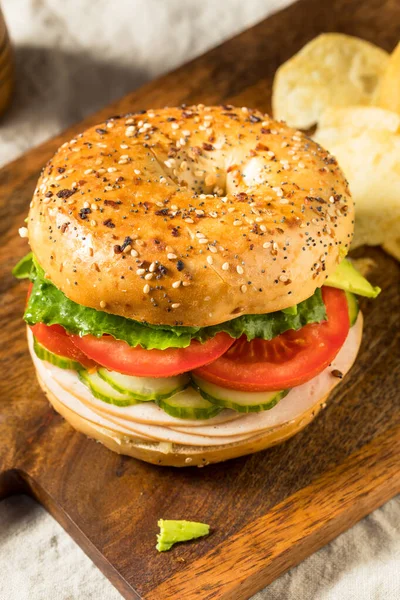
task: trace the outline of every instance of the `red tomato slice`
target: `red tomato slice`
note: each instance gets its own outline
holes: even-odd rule
[[[46,325],[42,323],[38,323],[30,327],[37,341],[44,347],[51,352],[60,356],[68,358],[78,362],[88,368],[95,366],[95,362],[89,358],[74,345],[62,326],[56,324],[54,325]]]
[[[88,356],[107,369],[117,371],[124,374],[136,376],[162,377],[173,376],[196,368],[215,360],[227,351],[234,341],[227,333],[220,333],[203,343],[194,340],[187,348],[171,348],[164,350],[153,349],[147,350],[140,347],[131,347],[125,342],[106,335],[99,338],[89,335],[81,337],[72,334],[70,338],[77,347]]]
[[[345,341],[350,327],[346,294],[341,290],[329,287],[322,287],[322,295],[326,308],[328,320],[317,324],[309,324],[297,331],[290,330],[269,341],[255,339],[249,342],[243,336],[220,358],[212,363],[196,370],[195,374],[208,381],[226,388],[253,392],[285,389],[300,385],[316,376],[326,368],[335,357]]]
[[[74,360],[78,362],[87,368],[91,368],[95,366],[95,362],[90,359],[73,344],[62,326],[56,324],[52,325],[46,325],[42,323],[38,323],[30,327],[37,341],[44,347],[55,354]],[[33,284],[30,282],[27,295],[27,301],[28,301],[32,290]]]

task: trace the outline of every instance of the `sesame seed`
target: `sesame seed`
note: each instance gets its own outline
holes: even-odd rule
[[[122,164],[121,165],[129,163],[128,162],[128,160],[126,159],[120,159],[118,162],[118,164]]]
[[[100,303],[100,307],[104,309],[107,305],[105,301],[103,300],[101,300]]]
[[[146,294],[148,294],[150,292],[150,288],[149,284],[145,284],[143,288],[143,292]]]
[[[93,172],[93,169],[91,168],[87,169],[84,171],[84,174],[89,174]]]
[[[98,208],[97,204],[93,203],[92,203],[90,207],[92,211],[94,211],[98,210]]]
[[[127,149],[130,147],[126,144],[120,144],[120,148],[123,149]]]
[[[192,224],[194,223],[193,219],[189,218],[186,218],[184,219],[186,223]]]
[[[263,244],[263,248],[267,249],[271,246],[271,242],[266,242]]]
[[[27,238],[28,236],[28,229],[25,227],[20,227],[18,231],[21,238]]]
[[[221,270],[227,271],[229,268],[229,264],[230,263],[226,262],[224,263],[223,263],[221,268],[223,269]]]
[[[146,279],[144,280],[151,280],[153,277],[153,273],[147,273],[144,278]]]
[[[125,131],[126,138],[127,137],[133,137],[135,133],[136,129],[134,126],[128,126]]]
[[[138,256],[138,252],[134,249],[133,248],[130,252],[130,253],[132,257],[136,257]]]
[[[283,196],[283,192],[281,188],[279,187],[272,187],[272,189],[276,194],[276,195],[280,197]]]
[[[180,307],[180,303],[173,303],[171,306],[172,309],[176,309]]]
[[[141,174],[141,170],[137,169],[134,169],[134,173],[137,175],[140,175]]]
[[[208,255],[206,259],[208,264],[211,265],[213,264],[213,260],[212,256]]]
[[[246,293],[247,291],[247,286],[243,284],[240,288],[242,293]]]
[[[205,244],[209,243],[209,240],[206,238],[201,238],[197,241],[201,244]]]
[[[89,202],[85,201],[83,205],[84,208],[89,208],[90,204],[89,206]]]
[[[237,273],[242,275],[244,272],[244,270],[242,266],[239,265],[236,267]]]
[[[177,259],[177,255],[173,253],[168,253],[167,256],[168,259],[171,260],[175,260]]]
[[[165,177],[161,176],[160,179],[160,183],[166,183],[167,181],[167,179]]]
[[[140,276],[145,274],[146,272],[146,270],[142,268],[138,268],[140,269],[137,269],[136,274]]]
[[[214,246],[208,246],[208,250],[213,253],[217,253],[217,248]]]
[[[176,130],[180,128],[179,124],[177,123],[172,123],[171,128],[172,126],[172,129]]]
[[[110,167],[106,170],[110,173],[117,171],[117,168],[115,167]]]
[[[152,273],[155,271],[156,267],[156,263],[154,262],[152,262],[149,267],[149,272]]]
[[[91,226],[95,227],[97,225],[97,221],[95,220],[91,220],[90,222]]]
[[[242,225],[242,221],[240,220],[235,220],[233,223],[234,226],[238,226]]]
[[[172,283],[172,287],[175,289],[179,288],[181,284],[181,281],[179,280],[177,281],[176,281]]]
[[[283,274],[279,276],[279,280],[282,282],[286,282],[288,281],[288,277],[285,275]]]

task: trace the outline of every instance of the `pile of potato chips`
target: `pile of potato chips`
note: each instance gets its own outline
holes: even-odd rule
[[[356,222],[352,248],[365,244],[381,246],[400,261],[400,43],[391,55],[366,41],[342,34],[323,34],[314,39],[297,54],[279,68],[275,77],[273,89],[273,109],[275,118],[284,120],[294,128],[308,129],[316,125],[315,140],[335,155],[349,183],[356,204]]]

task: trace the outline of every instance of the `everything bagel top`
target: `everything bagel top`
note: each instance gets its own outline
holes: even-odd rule
[[[354,207],[345,179],[334,158],[307,136],[255,110],[229,106],[213,107],[199,106],[157,109],[110,119],[63,144],[43,170],[32,200],[28,223],[30,245],[46,275],[68,298],[82,305],[152,324],[208,326],[232,319],[242,314],[268,313],[295,305],[312,295],[341,260],[351,242],[354,219]]]

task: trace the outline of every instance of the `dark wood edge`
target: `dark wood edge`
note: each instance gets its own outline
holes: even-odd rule
[[[35,481],[33,477],[19,470],[17,475],[20,486],[23,485],[23,491],[32,497],[46,509],[57,521],[70,536],[76,541],[79,546],[85,553],[118,590],[124,597],[130,600],[142,600],[141,596],[122,578],[120,574],[91,541],[62,508],[54,498]],[[22,491],[20,487],[17,491]]]
[[[180,571],[146,595],[146,600],[159,600],[163,598],[177,598],[211,600],[245,600],[328,543],[368,514],[400,492],[399,464],[400,448],[400,428],[394,428],[352,455],[338,467],[326,473],[310,485],[275,506],[270,512],[243,528],[236,534],[190,565],[191,576],[187,583]]]

